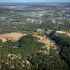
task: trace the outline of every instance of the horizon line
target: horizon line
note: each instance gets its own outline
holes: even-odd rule
[[[70,3],[70,2],[0,2],[1,3]]]
[[[70,2],[0,2],[1,3],[70,3]]]

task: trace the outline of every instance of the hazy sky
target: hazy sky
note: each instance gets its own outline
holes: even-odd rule
[[[0,0],[0,2],[70,2],[70,0]]]

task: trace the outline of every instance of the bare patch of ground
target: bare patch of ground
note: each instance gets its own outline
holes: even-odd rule
[[[27,35],[25,33],[17,32],[12,32],[12,33],[0,34],[0,40],[2,40],[4,42],[8,40],[14,41],[18,41],[21,37]]]
[[[45,36],[38,35],[35,33],[34,32],[32,36],[37,38],[39,40],[37,41],[46,45],[50,48],[55,48],[56,46],[54,42],[50,40],[47,36],[43,35]]]

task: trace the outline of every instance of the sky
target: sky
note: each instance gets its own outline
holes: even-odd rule
[[[0,0],[0,2],[70,2],[70,0]]]

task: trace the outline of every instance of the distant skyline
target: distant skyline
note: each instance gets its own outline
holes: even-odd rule
[[[17,3],[18,2],[22,2],[20,3],[24,2],[22,3],[27,2],[70,2],[70,0],[0,0],[0,2],[9,2],[9,3],[13,2]]]

